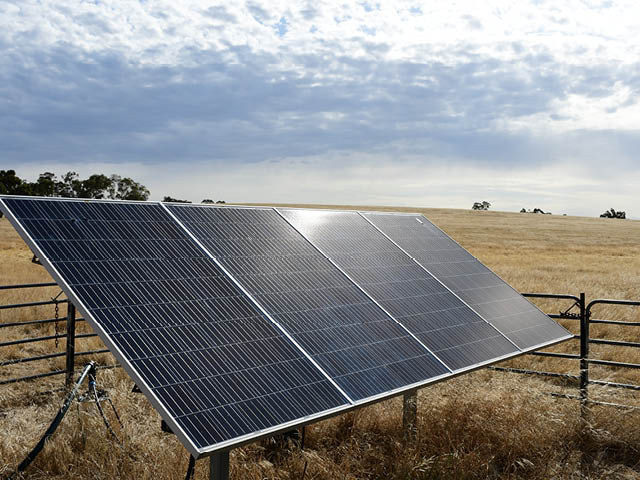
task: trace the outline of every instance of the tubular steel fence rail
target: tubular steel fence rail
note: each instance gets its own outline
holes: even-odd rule
[[[590,378],[589,366],[593,365],[629,369],[640,369],[639,364],[591,358],[589,354],[589,346],[593,344],[636,348],[640,347],[640,342],[623,341],[590,337],[590,324],[604,324],[625,327],[640,327],[640,322],[600,319],[592,319],[592,311],[596,305],[612,305],[636,307],[640,306],[640,301],[605,299],[595,299],[587,304],[584,292],[577,295],[537,293],[524,293],[524,297],[553,300],[567,300],[573,302],[569,308],[559,313],[547,314],[552,318],[579,321],[579,334],[574,334],[574,339],[580,342],[579,354],[564,352],[534,351],[531,355],[565,359],[579,362],[579,375],[518,368],[493,366],[488,368],[498,371],[558,378],[563,378],[579,385],[579,395],[555,394],[562,397],[580,399],[584,407],[588,403],[625,407],[629,406],[591,400],[588,397],[588,385],[597,385],[630,390],[640,391],[640,385],[614,382]],[[76,310],[73,304],[66,299],[55,297],[49,300],[0,305],[0,311],[50,305],[56,306],[56,318],[38,319],[24,321],[0,322],[0,341],[7,336],[2,334],[5,329],[28,326],[65,322],[67,329],[63,332],[45,336],[22,338],[0,342],[0,376],[8,366],[65,357],[65,368],[31,375],[0,380],[0,386],[8,384],[59,375],[65,375],[65,384],[68,388],[73,382],[76,357],[108,353],[108,349],[76,351],[76,339],[96,337],[95,333],[76,333],[76,324],[85,320],[76,316]],[[66,351],[33,356],[2,360],[4,356],[2,349],[6,347],[61,339],[66,339]],[[0,286],[0,291],[23,289],[37,289],[56,286],[55,282],[45,283]],[[58,314],[59,305],[66,305],[66,315],[61,318]],[[119,365],[108,365],[100,368],[112,368]]]
[[[108,349],[103,349],[80,351],[76,351],[76,339],[96,337],[96,333],[76,333],[76,323],[83,322],[84,318],[77,318],[75,306],[66,299],[59,299],[55,297],[49,300],[0,305],[0,310],[16,310],[24,308],[51,305],[56,306],[56,318],[38,319],[26,321],[6,322],[0,322],[0,340],[7,338],[3,332],[10,328],[65,322],[66,328],[65,332],[56,334],[36,337],[23,338],[0,342],[0,374],[8,367],[14,365],[65,357],[65,368],[31,375],[0,380],[0,386],[13,383],[60,375],[65,375],[65,386],[70,387],[74,382],[75,357],[105,353],[109,353]],[[14,359],[4,360],[3,348],[15,345],[20,345],[62,339],[66,340],[66,351],[28,357],[22,357]],[[26,289],[38,289],[57,286],[56,282],[44,283],[9,285],[0,286],[0,292],[9,290]],[[59,305],[66,305],[66,313],[62,318],[58,314]]]
[[[640,348],[640,342],[635,342],[596,338],[590,338],[590,325],[595,324],[604,324],[625,327],[640,327],[640,322],[600,319],[593,318],[593,309],[598,305],[612,305],[634,307],[640,307],[640,301],[609,299],[596,299],[587,303],[585,293],[580,293],[579,296],[563,294],[529,293],[522,293],[523,297],[558,300],[569,300],[574,302],[569,308],[556,314],[547,314],[552,318],[579,321],[579,334],[574,334],[574,338],[580,341],[579,354],[560,352],[550,352],[538,351],[530,352],[531,355],[553,357],[579,361],[579,375],[563,373],[493,366],[489,368],[494,370],[522,374],[564,378],[569,380],[578,381],[579,395],[561,394],[552,394],[560,397],[578,399],[582,402],[583,416],[587,415],[585,409],[587,404],[603,405],[624,408],[638,408],[627,405],[593,400],[589,399],[588,385],[596,385],[614,388],[640,391],[640,385],[622,383],[590,378],[590,365],[595,365],[627,369],[640,369],[640,364],[599,359],[590,357],[590,344]]]

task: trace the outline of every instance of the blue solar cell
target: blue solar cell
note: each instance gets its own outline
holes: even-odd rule
[[[301,346],[340,387],[355,401],[365,400],[370,397],[448,374],[449,370],[405,330],[382,310],[273,209],[236,208],[181,205],[167,206],[185,226],[250,294]]]
[[[326,255],[372,298],[422,342],[452,370],[463,369],[520,351],[500,333],[474,312],[449,290],[386,237],[357,212],[290,209],[277,209],[287,220]]]
[[[51,272],[64,281],[66,293],[75,299],[88,320],[169,422],[195,454],[236,439],[348,405],[348,401],[335,387],[280,330],[273,325],[173,219],[161,205],[153,204],[2,198],[13,219],[23,227]]]
[[[438,228],[421,215],[405,215],[377,213],[364,213],[363,216],[367,219],[470,306],[480,315],[512,341],[521,349],[528,350],[538,346],[570,337],[569,333],[523,297]]]

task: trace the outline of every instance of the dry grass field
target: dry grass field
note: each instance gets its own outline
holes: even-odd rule
[[[305,479],[310,480],[520,478],[531,479],[640,478],[640,411],[594,406],[586,429],[579,420],[579,406],[576,401],[551,397],[548,392],[576,393],[575,387],[556,380],[482,370],[423,389],[419,394],[418,437],[414,443],[402,442],[401,401],[397,398],[307,427],[307,439],[304,451],[293,445],[281,449],[266,441],[231,452],[231,476],[235,479]],[[588,298],[640,299],[640,222],[636,221],[442,209],[374,208],[368,209],[421,211],[521,292],[586,293]],[[112,441],[92,403],[74,404],[58,431],[26,473],[25,478],[134,479],[183,479],[189,456],[173,435],[160,432],[159,417],[142,395],[131,392],[132,382],[121,369],[99,371],[99,386],[108,390],[125,424],[114,427],[124,446]],[[37,382],[0,386],[0,478],[14,468],[40,437],[61,404],[62,392],[41,393],[61,386],[62,378],[55,377]],[[31,254],[6,219],[0,219],[0,284],[50,281],[43,267],[31,263]],[[0,348],[0,364],[7,360],[64,350],[64,342]],[[576,363],[526,355],[510,362],[514,366],[577,373]],[[64,358],[33,364],[0,366],[0,379],[64,367]],[[0,311],[0,323],[54,317],[51,307],[34,307],[15,312]],[[46,299],[59,293],[56,287],[35,293],[25,290],[0,293],[0,304]],[[592,352],[601,358],[640,363],[640,353],[630,348],[593,347]],[[0,340],[53,334],[54,324],[43,326],[0,329]],[[618,372],[606,367],[592,368],[591,377],[640,384],[640,371]],[[599,318],[640,321],[640,308],[600,307],[594,313]],[[639,404],[636,393],[591,387],[594,398],[628,404]],[[592,336],[638,341],[639,335],[634,329],[592,327]],[[78,340],[78,350],[101,348],[98,338]],[[567,307],[567,303],[539,302],[544,311],[557,312]],[[196,464],[196,479],[208,478],[208,462],[201,461]],[[106,365],[113,361],[107,354],[93,358]],[[564,344],[552,348],[575,351],[576,345]],[[566,320],[565,326],[575,331],[576,325]],[[90,331],[88,326],[79,324],[79,331]]]

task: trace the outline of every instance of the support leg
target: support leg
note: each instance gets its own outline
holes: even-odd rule
[[[403,428],[405,440],[412,441],[416,440],[417,428],[417,390],[412,390],[405,393],[403,399]]]
[[[229,451],[224,451],[224,452],[213,454],[210,458],[210,480],[229,480]]]
[[[589,423],[588,389],[589,383],[589,361],[590,320],[589,317],[590,312],[585,307],[585,293],[580,293],[580,314],[581,318],[580,329],[580,387],[581,409],[581,418],[585,429]]]

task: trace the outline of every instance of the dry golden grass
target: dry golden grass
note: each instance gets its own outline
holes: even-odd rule
[[[276,449],[267,441],[232,451],[232,479],[302,479],[331,480],[335,479],[544,478],[639,478],[640,412],[594,406],[589,432],[582,431],[577,402],[547,396],[548,391],[575,393],[575,388],[558,381],[482,370],[421,390],[419,398],[419,433],[415,444],[402,442],[400,401],[395,399],[307,427],[307,446],[303,452],[296,448]],[[368,208],[374,210],[421,211],[520,291],[566,293],[586,292],[588,297],[640,299],[640,222],[585,218],[439,209]],[[132,382],[121,369],[101,371],[98,380],[110,393],[126,426],[115,430],[124,441],[124,449],[110,439],[92,403],[72,407],[59,430],[28,471],[28,478],[183,478],[189,457],[174,436],[160,432],[158,415],[142,395],[131,393]],[[61,393],[40,394],[36,392],[60,386],[60,377],[36,383],[0,387],[0,476],[18,463],[39,438],[60,405]],[[0,284],[50,281],[43,267],[31,264],[31,254],[5,218],[0,221]],[[577,373],[577,365],[558,360],[527,356],[511,361],[511,365]],[[54,342],[18,348],[11,347],[0,350],[0,361],[54,351]],[[603,358],[640,363],[640,351],[592,346],[593,352]],[[0,339],[53,334],[54,324],[0,330]],[[37,307],[18,312],[0,312],[0,322],[52,317],[52,308]],[[640,309],[600,306],[595,312],[597,317],[640,321]],[[640,384],[639,372],[619,372],[604,368],[592,368],[592,377]],[[594,336],[638,341],[637,332],[608,326],[593,329]],[[0,292],[0,304],[43,299],[43,291]],[[638,400],[635,393],[592,388],[593,393],[606,400],[632,404]],[[31,364],[0,368],[0,379],[40,371]],[[101,348],[96,338],[78,341],[78,349]],[[568,303],[539,302],[546,311],[561,311]],[[207,479],[206,461],[196,465],[196,478]],[[63,367],[63,358],[40,365],[41,370]],[[557,350],[576,349],[569,344],[553,347]],[[59,290],[51,287],[45,294],[53,297]],[[575,331],[575,325],[565,320],[565,325]],[[98,360],[109,364],[109,354]],[[65,349],[61,340],[58,351]]]

